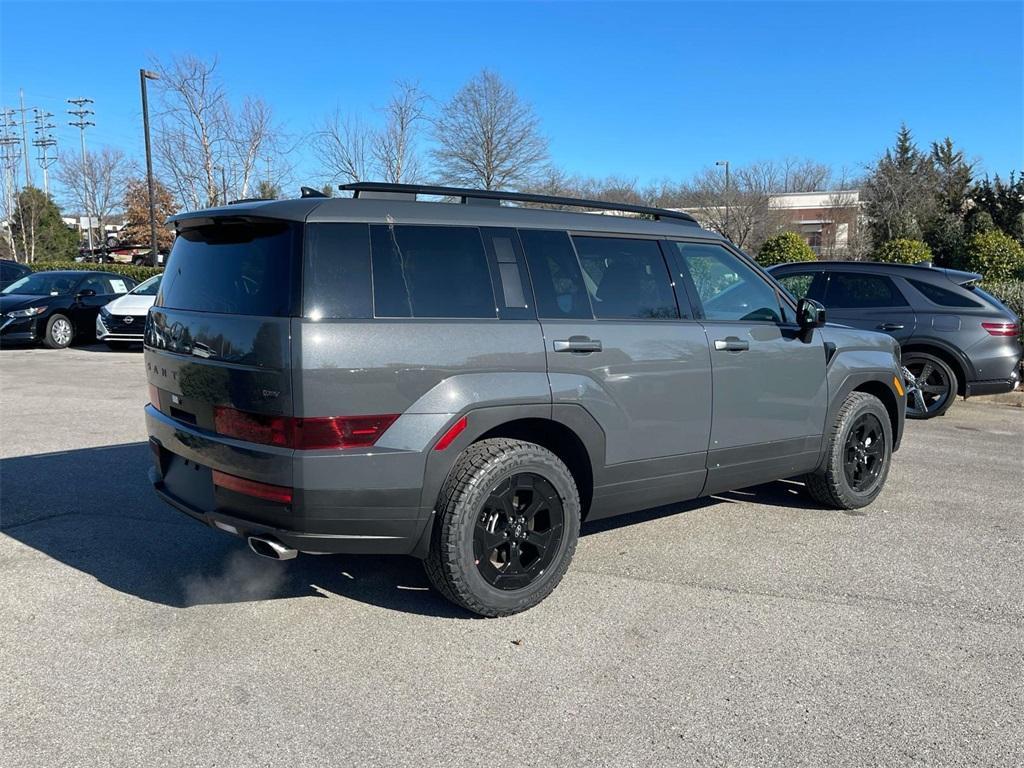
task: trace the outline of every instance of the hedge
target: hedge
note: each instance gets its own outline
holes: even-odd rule
[[[66,270],[89,270],[109,272],[129,277],[140,282],[163,272],[163,267],[138,266],[129,264],[115,263],[67,262],[46,261],[33,263],[26,265],[36,272]]]
[[[872,259],[879,262],[890,263],[915,264],[931,260],[932,256],[931,250],[924,242],[908,239],[896,239],[884,243],[871,254]]]
[[[969,241],[966,251],[966,269],[983,274],[985,278],[995,281],[1005,281],[1024,280],[1024,247],[1013,238],[998,230],[975,234]]]
[[[764,266],[794,262],[816,261],[817,257],[809,245],[798,233],[787,231],[768,238],[762,245],[758,252],[756,259],[758,263]]]

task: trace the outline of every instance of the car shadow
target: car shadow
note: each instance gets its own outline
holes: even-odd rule
[[[432,591],[420,563],[412,557],[349,555],[305,556],[278,563],[254,556],[242,540],[205,527],[158,501],[146,477],[151,455],[145,442],[0,459],[0,534],[86,574],[108,587],[140,599],[177,608],[284,598],[338,596],[393,610],[445,618],[473,618]],[[581,533],[585,536],[725,502],[742,500],[787,507],[812,508],[784,482],[586,523]],[[6,560],[11,568],[16,558]]]

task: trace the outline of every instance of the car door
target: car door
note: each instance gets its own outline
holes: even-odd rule
[[[96,317],[102,307],[119,296],[127,293],[129,289],[127,280],[110,275],[97,274],[85,277],[75,289],[76,296],[72,311],[72,319],[78,333],[92,331],[95,327]],[[89,291],[93,291],[93,295],[82,295]]]
[[[710,357],[705,333],[686,307],[681,314],[658,240],[594,235],[570,235],[563,231],[520,230],[544,335],[554,405],[580,404],[597,422],[605,436],[605,463],[611,484],[620,484],[621,503],[609,513],[697,496],[704,483],[706,451],[711,421]],[[598,517],[605,513],[596,507],[590,514]],[[601,492],[595,488],[595,505]]]
[[[817,463],[827,404],[824,343],[818,330],[806,335],[796,326],[793,309],[781,301],[775,286],[741,256],[719,243],[674,241],[678,283],[685,285],[710,340],[713,388],[712,424],[708,457],[707,494],[792,475],[811,469]]]
[[[916,314],[892,279],[885,275],[861,271],[832,270],[829,274],[822,303],[827,307],[829,321],[864,329],[888,333],[901,343],[909,339],[913,333],[916,325]]]

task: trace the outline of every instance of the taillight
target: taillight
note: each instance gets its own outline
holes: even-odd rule
[[[253,497],[285,504],[290,504],[292,500],[292,489],[287,487],[268,484],[239,477],[216,470],[212,470],[212,476],[214,485],[242,494]]]
[[[298,449],[338,449],[372,446],[397,418],[398,414],[340,417],[297,418],[281,416],[268,416],[239,411],[228,407],[215,407],[214,412],[215,431],[219,434],[261,444]]]
[[[379,438],[398,418],[398,414],[368,416],[299,418],[293,420],[293,447],[297,449],[322,449],[364,447],[373,446]]]
[[[214,410],[214,425],[216,433],[251,442],[282,447],[291,447],[291,436],[286,417],[280,416],[268,416],[240,411],[229,407],[217,406]]]
[[[997,336],[1016,336],[1019,331],[1019,327],[1017,323],[1005,322],[982,322],[982,326],[990,335]]]

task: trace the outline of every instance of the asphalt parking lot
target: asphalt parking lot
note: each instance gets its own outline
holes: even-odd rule
[[[0,741],[4,766],[453,765],[1021,765],[1024,758],[1024,409],[968,401],[937,421],[911,423],[882,497],[857,515],[815,509],[796,483],[780,483],[586,526],[571,570],[553,597],[525,614],[502,620],[471,619],[430,591],[418,563],[408,558],[303,557],[286,564],[257,559],[240,541],[201,526],[156,501],[145,478],[149,460],[141,408],[147,397],[141,354],[92,348],[0,350],[0,681]]]

